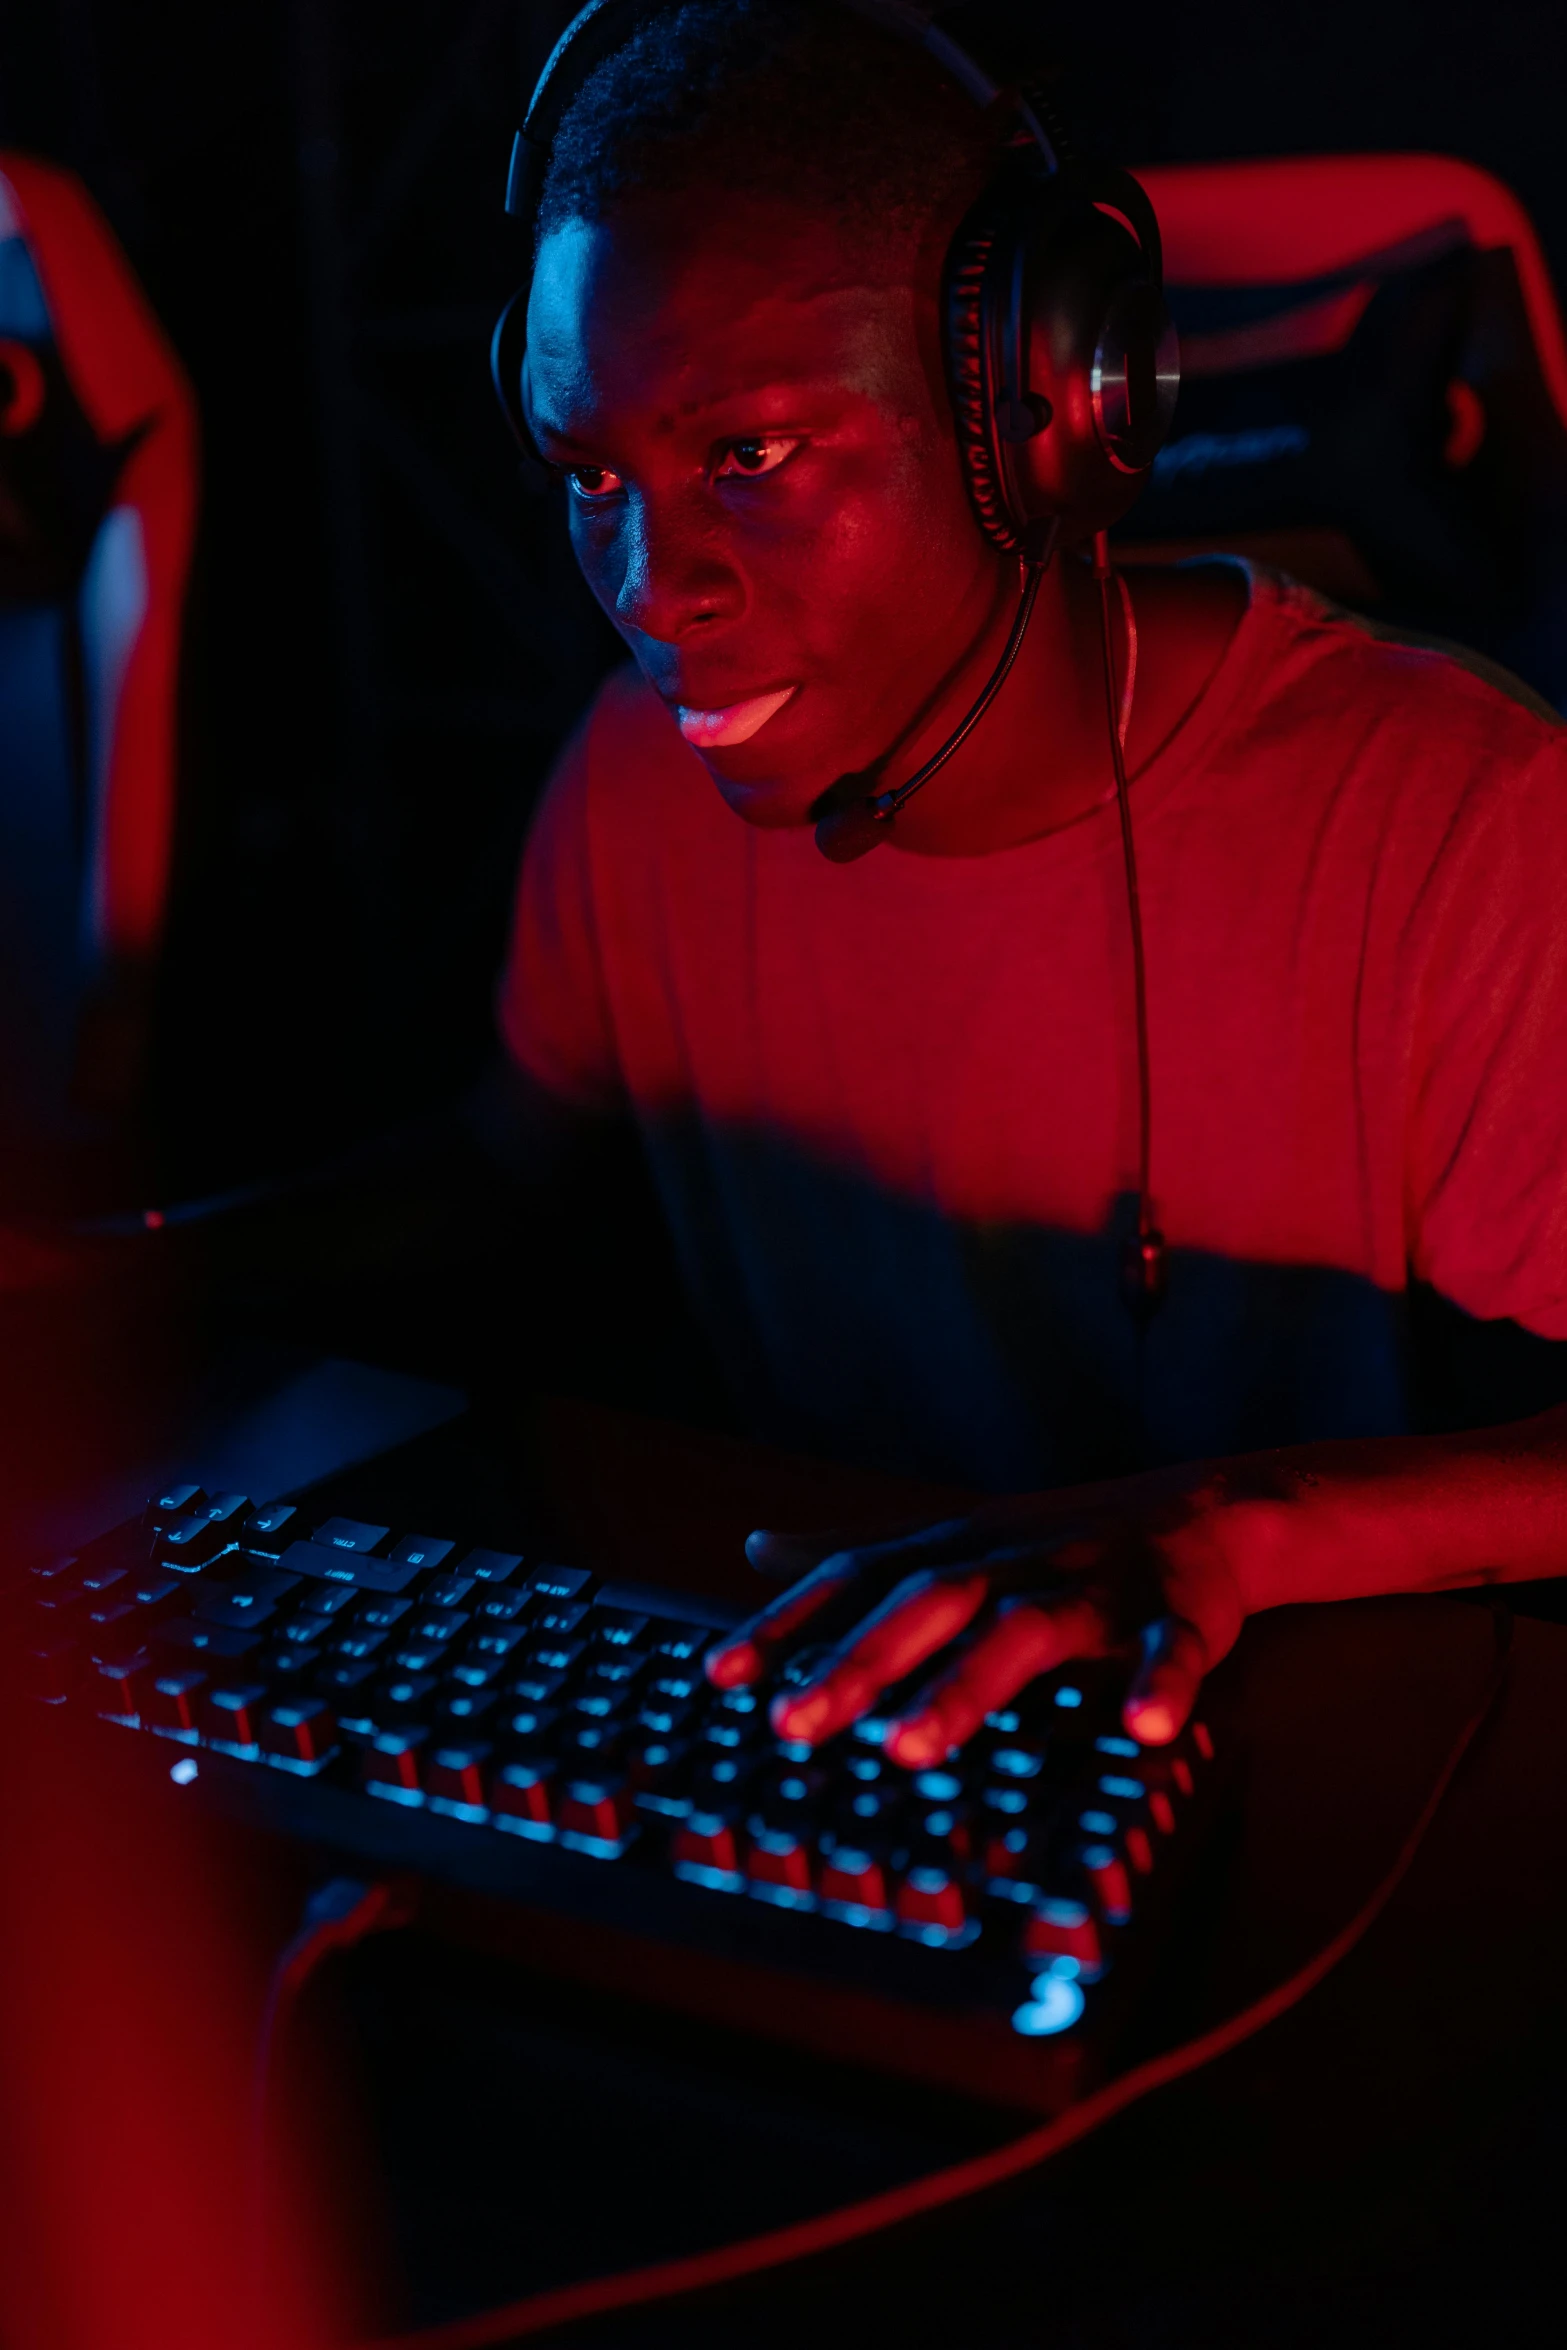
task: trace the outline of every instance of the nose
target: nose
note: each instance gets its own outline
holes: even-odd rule
[[[740,617],[747,600],[743,578],[699,516],[633,493],[628,498],[622,530],[617,537],[619,576],[614,588],[612,616],[621,628],[667,643],[677,643],[693,631]]]

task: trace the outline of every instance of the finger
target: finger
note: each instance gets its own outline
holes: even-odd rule
[[[931,1571],[904,1582],[839,1646],[807,1688],[783,1693],[774,1703],[770,1719],[778,1736],[816,1744],[831,1736],[865,1711],[881,1690],[903,1678],[970,1624],[988,1596],[988,1580],[982,1569],[965,1576]]]
[[[795,1587],[743,1625],[726,1641],[709,1653],[705,1666],[710,1679],[722,1687],[742,1686],[760,1677],[776,1659],[782,1647],[858,1579],[875,1591],[902,1580],[913,1568],[949,1562],[974,1548],[966,1520],[954,1520],[833,1553]]]
[[[809,1534],[757,1528],[746,1537],[745,1552],[749,1564],[760,1573],[777,1579],[793,1581],[805,1575],[827,1559],[851,1547],[851,1539],[841,1531]]]
[[[1209,1662],[1207,1645],[1198,1629],[1184,1618],[1172,1616],[1162,1619],[1145,1633],[1145,1658],[1129,1689],[1123,1708],[1123,1719],[1129,1734],[1145,1744],[1158,1745],[1173,1740],[1188,1720]]]
[[[825,1560],[812,1572],[708,1652],[704,1665],[709,1679],[722,1689],[743,1686],[764,1674],[780,1649],[848,1587],[855,1575],[853,1552],[839,1552]]]
[[[884,1748],[898,1764],[917,1769],[940,1760],[972,1735],[988,1714],[1004,1704],[1032,1679],[1071,1658],[1103,1653],[1108,1644],[1106,1624],[1099,1608],[1088,1598],[1073,1597],[1048,1605],[1025,1601],[1009,1608],[907,1716],[890,1726]]]

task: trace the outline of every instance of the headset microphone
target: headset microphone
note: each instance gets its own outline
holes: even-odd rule
[[[855,862],[886,838],[891,824],[904,805],[939,771],[977,726],[1000,691],[1020,651],[1058,533],[1058,523],[1053,519],[1039,539],[1039,553],[1022,558],[1022,588],[1016,613],[1003,651],[979,697],[940,748],[904,783],[895,789],[860,797],[863,776],[844,777],[824,796],[829,803],[838,798],[841,804],[828,806],[815,825],[815,845],[833,863]]]

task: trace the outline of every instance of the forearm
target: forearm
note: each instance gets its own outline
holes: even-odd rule
[[[1443,1436],[1357,1440],[1296,1447],[1225,1464],[1215,1472],[1241,1538],[1234,1546],[1234,1569],[1248,1612],[1289,1602],[1447,1589],[1485,1582],[1523,1581],[1567,1573],[1567,1406],[1512,1425]]]

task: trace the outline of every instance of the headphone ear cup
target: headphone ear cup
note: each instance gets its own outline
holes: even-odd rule
[[[945,347],[948,387],[966,485],[981,528],[999,547],[1012,552],[1021,548],[1027,519],[1013,512],[997,443],[995,363],[987,288],[1007,257],[998,251],[1005,229],[1001,206],[981,203],[959,229],[948,257],[945,287]]]
[[[1126,226],[1095,206],[1085,188],[1065,177],[1000,184],[987,191],[960,228],[948,256],[945,299],[947,373],[960,454],[975,515],[987,536],[1006,550],[1034,550],[1053,521],[1069,544],[1116,522],[1131,505],[1168,431],[1179,376],[1175,339],[1157,277],[1157,230],[1151,256]]]

